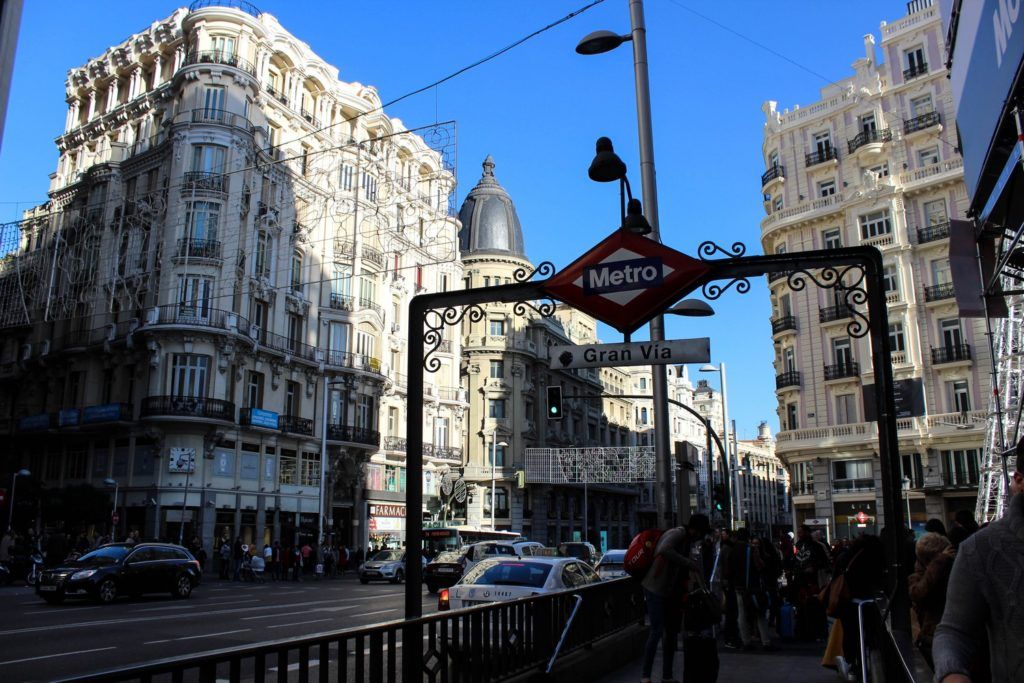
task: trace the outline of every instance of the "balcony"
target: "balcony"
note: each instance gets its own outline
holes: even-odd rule
[[[860,373],[859,363],[855,361],[847,361],[847,362],[824,366],[824,377],[826,381],[854,377],[858,377]]]
[[[252,132],[255,128],[253,124],[246,118],[240,115],[220,109],[210,108],[198,108],[191,111],[191,119],[192,123],[211,123],[240,128],[244,130]]]
[[[904,122],[904,134],[908,135],[928,129],[941,123],[941,118],[938,112],[932,111],[912,118]]]
[[[329,302],[330,309],[339,310],[350,311],[354,310],[354,300],[352,296],[344,294],[331,292]]]
[[[179,238],[177,245],[176,258],[189,260],[194,259],[217,261],[222,261],[222,246],[220,241],[207,239],[185,238]]]
[[[262,345],[269,349],[288,354],[310,361],[316,361],[317,349],[313,346],[295,339],[267,331],[263,331],[259,340]]]
[[[867,130],[863,131],[852,139],[848,141],[848,149],[851,154],[863,146],[871,144],[879,144],[892,141],[892,130],[887,128],[879,130]]]
[[[826,307],[819,309],[819,322],[824,323],[852,318],[852,312],[848,305],[844,304],[835,306]]]
[[[948,221],[930,226],[926,228],[918,228],[917,233],[918,243],[923,244],[948,238],[950,235],[950,224]]]
[[[229,401],[199,397],[175,396],[150,396],[143,399],[140,414],[140,418],[155,417],[183,417],[209,419],[235,423],[235,404]]]
[[[971,360],[971,349],[969,344],[958,344],[948,346],[933,348],[931,350],[932,363],[935,365],[949,363]]]
[[[772,181],[778,179],[785,179],[785,167],[782,165],[774,165],[761,175],[761,181],[762,189]]]
[[[407,440],[404,438],[392,436],[388,436],[384,438],[383,446],[384,450],[396,451],[405,453],[407,449]]]
[[[308,111],[303,107],[301,107],[299,112],[301,117],[308,123],[315,128],[318,129],[321,127],[321,123],[312,113]]]
[[[360,307],[364,309],[370,309],[383,316],[383,308],[378,304],[371,299],[360,297],[359,302]]]
[[[189,12],[193,12],[208,7],[222,8],[226,7],[239,10],[255,17],[261,16],[262,12],[252,4],[244,0],[194,0],[189,6]]]
[[[339,441],[362,444],[376,447],[380,446],[381,439],[378,431],[365,428],[335,424],[328,424],[328,440]]]
[[[791,484],[791,496],[806,495],[813,495],[814,491],[814,487],[813,482],[807,481],[796,481]]]
[[[834,493],[842,493],[866,491],[874,491],[876,488],[875,480],[872,478],[860,478],[858,479],[838,479],[832,481],[832,488]]]
[[[328,365],[365,371],[380,374],[381,368],[381,363],[379,359],[361,354],[344,351],[332,350],[324,351],[325,361]]]
[[[796,331],[798,330],[796,317],[791,315],[785,315],[771,321],[773,335],[781,333],[785,331]]]
[[[184,180],[182,186],[182,195],[187,196],[194,192],[209,194],[227,194],[228,178],[226,174],[201,171],[189,171],[184,174]]]
[[[924,287],[925,301],[930,302],[938,301],[955,297],[954,285],[951,283],[943,283]]]
[[[380,250],[363,245],[361,249],[361,257],[363,261],[367,261],[381,268],[383,268],[385,264],[385,256]]]
[[[289,101],[286,95],[282,92],[274,88],[272,84],[268,83],[264,87],[265,92],[285,106],[289,106]]]
[[[776,376],[776,386],[777,390],[789,387],[799,387],[801,382],[800,372],[796,371],[788,371]]]
[[[203,301],[196,304],[187,303],[164,305],[149,310],[144,327],[149,327],[165,325],[203,327],[245,334],[249,334],[249,322],[244,318],[232,312],[209,308]]]
[[[460,400],[461,389],[457,387],[439,387],[439,399],[447,401],[456,401]]]
[[[246,72],[255,77],[256,73],[255,66],[247,60],[242,58],[230,51],[220,50],[207,50],[190,53],[186,58],[185,65],[202,64],[217,64],[229,66],[239,69]]]
[[[313,420],[292,415],[280,415],[278,421],[278,427],[281,432],[309,436],[313,436]]]
[[[907,81],[922,75],[928,73],[928,65],[925,63],[920,63],[903,70],[904,81]]]
[[[837,162],[839,158],[837,149],[830,146],[822,150],[805,154],[805,166],[810,167],[832,160]]]
[[[462,462],[463,449],[459,447],[440,446],[436,446],[434,450],[434,457],[440,459]]]

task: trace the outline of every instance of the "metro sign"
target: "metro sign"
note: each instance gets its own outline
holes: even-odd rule
[[[546,281],[542,287],[547,294],[610,325],[623,333],[630,333],[691,290],[712,268],[710,264],[697,260],[652,240],[621,229],[614,232],[570,265]]]

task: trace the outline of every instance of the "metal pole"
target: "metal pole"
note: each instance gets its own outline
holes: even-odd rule
[[[661,243],[655,168],[646,33],[642,0],[629,0],[638,126],[640,168],[644,213],[652,229],[650,239]],[[667,373],[664,365],[653,365],[652,371],[655,435],[656,476],[661,485],[656,490],[656,503],[660,526],[667,529],[671,524],[673,491],[671,473],[671,455],[669,447],[669,412],[668,408]],[[649,322],[649,335],[652,342],[664,341],[665,337],[663,316],[659,315]]]
[[[117,520],[117,502],[119,487],[119,482],[115,482],[115,492],[113,500],[112,513],[112,525],[111,542],[116,541],[116,532],[119,520]]]
[[[7,528],[9,532],[13,527],[13,515],[16,486],[17,477],[18,477],[17,471],[15,471],[12,476],[12,480],[11,495],[9,516]]]
[[[495,469],[497,441],[497,428],[492,434],[491,470],[490,508],[491,514],[490,525],[492,530],[496,530],[495,523],[495,514],[496,498],[495,494],[496,486],[496,478]]]
[[[330,383],[325,379],[323,388],[322,405],[322,428],[321,451],[320,478],[318,510],[318,548],[322,546],[323,539],[324,495],[327,452],[328,406],[328,395]]]
[[[589,513],[588,506],[588,480],[586,467],[584,467],[584,478],[583,485],[584,483],[583,510],[583,520],[582,541],[587,542],[588,540],[588,528],[589,524],[588,513]]]
[[[195,466],[195,458],[194,451],[190,459],[189,465],[186,471],[186,477],[181,514],[181,517],[179,521],[179,541],[178,545],[183,545],[183,538],[185,519],[185,515],[187,503],[187,498],[191,471]]]

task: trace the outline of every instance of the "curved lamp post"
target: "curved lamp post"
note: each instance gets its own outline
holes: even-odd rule
[[[717,366],[709,363],[702,366],[699,372],[717,372],[719,375],[722,400],[723,431],[725,451],[725,459],[732,471],[732,495],[733,525],[735,528],[736,514],[740,510],[738,495],[738,481],[735,468],[730,457],[732,447],[730,443],[727,404],[727,393],[726,368],[723,361]]]

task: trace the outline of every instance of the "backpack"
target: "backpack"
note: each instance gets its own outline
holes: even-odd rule
[[[653,564],[656,548],[660,539],[664,532],[659,529],[650,529],[639,532],[631,541],[623,561],[623,568],[632,578],[643,579]]]

